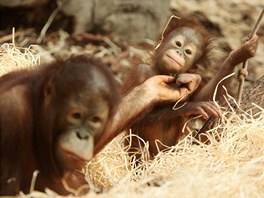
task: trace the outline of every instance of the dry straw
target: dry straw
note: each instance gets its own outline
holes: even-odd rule
[[[120,136],[109,145],[91,162],[87,166],[86,173],[94,183],[95,186],[104,187],[105,193],[95,195],[93,191],[86,197],[152,197],[240,197],[264,197],[264,111],[260,106],[257,114],[252,115],[247,112],[238,113],[232,112],[224,112],[224,122],[206,133],[208,141],[203,143],[188,136],[177,145],[159,153],[157,157],[152,161],[144,161],[137,167],[128,165],[130,160],[121,145]]]
[[[40,63],[40,59],[39,55],[33,48],[33,46],[29,46],[28,48],[24,48],[15,46],[15,44],[11,43],[5,43],[1,45],[0,46],[0,76],[1,76],[12,71],[23,69],[30,69],[34,67]]]

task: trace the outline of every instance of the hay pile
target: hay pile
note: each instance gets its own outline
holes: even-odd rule
[[[5,43],[1,45],[0,46],[0,76],[1,76],[12,71],[14,71],[22,69],[30,69],[40,64],[40,58],[38,53],[31,46],[27,48],[19,47],[15,46],[15,44],[11,43]]]
[[[104,187],[109,191],[96,195],[93,191],[86,196],[89,197],[165,197],[264,197],[264,110],[259,106],[259,112],[253,116],[249,111],[238,114],[234,112],[226,112],[224,122],[213,129],[207,135],[210,144],[205,144],[196,140],[196,145],[192,144],[192,137],[188,136],[176,146],[167,149],[167,151],[159,153],[156,159],[150,162],[144,161],[139,168],[131,168],[128,163],[129,159],[121,146],[120,137],[116,139],[109,145],[91,162],[87,165],[87,173],[96,186]]]

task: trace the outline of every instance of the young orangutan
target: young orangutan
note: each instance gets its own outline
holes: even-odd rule
[[[142,64],[129,71],[127,77],[124,82],[121,94],[125,95],[134,87],[143,82],[148,78],[152,76],[161,74],[175,76],[175,83],[170,86],[175,87],[185,86],[182,82],[188,82],[197,81],[197,78],[202,78],[197,74],[192,73],[199,64],[204,65],[208,59],[208,54],[211,49],[211,38],[204,28],[196,21],[192,19],[181,19],[174,17],[169,22],[162,34],[160,43],[157,46],[154,55],[153,64],[149,65]],[[211,101],[217,83],[224,77],[232,72],[236,65],[255,55],[257,43],[257,36],[246,42],[239,48],[230,53],[223,63],[220,70],[212,80],[200,91],[193,94],[189,94],[182,98],[180,102],[188,102],[183,106],[175,111],[171,108],[175,105],[173,103],[156,106],[149,114],[139,120],[131,126],[132,133],[137,135],[145,141],[149,143],[149,151],[151,157],[155,156],[159,150],[162,150],[168,146],[172,146],[176,144],[179,138],[183,134],[182,131],[186,117],[192,115],[202,115],[204,119],[210,116],[221,117],[218,107]],[[132,137],[130,142],[131,146],[130,152],[136,152],[142,145],[137,138]],[[157,140],[161,142],[157,146]]]

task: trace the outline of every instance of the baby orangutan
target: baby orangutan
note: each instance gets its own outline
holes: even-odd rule
[[[150,77],[156,75],[168,75],[175,76],[175,82],[169,85],[172,87],[188,87],[188,83],[193,82],[197,82],[196,89],[201,81],[200,75],[191,72],[194,72],[198,64],[205,65],[209,58],[208,55],[211,49],[211,39],[208,33],[198,22],[193,19],[181,19],[172,17],[161,36],[161,40],[155,51],[152,65],[141,64],[129,71],[123,85],[122,94],[125,95],[134,87],[143,82]],[[172,146],[176,144],[179,139],[183,134],[182,131],[186,118],[191,115],[202,115],[203,119],[212,116],[220,118],[221,114],[218,108],[211,100],[217,83],[224,77],[232,72],[236,65],[255,55],[257,43],[257,36],[246,42],[238,49],[232,52],[225,60],[216,76],[200,91],[188,94],[178,102],[187,102],[183,107],[173,110],[174,103],[161,104],[153,108],[149,114],[139,119],[131,126],[132,134],[136,134],[149,144],[149,153],[151,157],[155,156],[159,150],[163,150],[168,146]],[[125,143],[131,145],[130,152],[137,152],[143,145],[139,142],[138,138],[132,137],[130,143]]]

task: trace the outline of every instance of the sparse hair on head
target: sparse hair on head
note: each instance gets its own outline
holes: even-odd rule
[[[203,40],[202,55],[195,64],[203,63],[207,60],[208,60],[210,56],[210,52],[212,51],[213,45],[213,40],[211,36],[204,26],[200,23],[198,19],[192,16],[184,17],[180,17],[173,15],[169,18],[169,19],[159,37],[158,42],[155,49],[155,55],[153,56],[156,56],[157,52],[158,51],[160,46],[170,33],[177,29],[184,27],[188,27],[193,29],[194,30],[199,34],[200,34]]]

